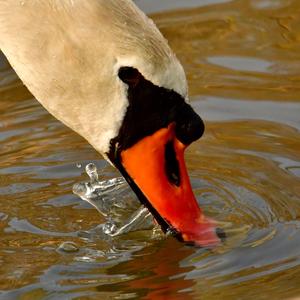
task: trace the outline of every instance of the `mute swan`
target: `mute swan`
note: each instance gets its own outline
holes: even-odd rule
[[[51,114],[82,136],[98,151],[120,171],[143,204],[147,207],[165,232],[170,232],[180,240],[201,245],[215,244],[219,240],[212,222],[204,216],[194,197],[184,162],[184,148],[203,134],[204,126],[202,121],[187,102],[188,96],[186,77],[182,66],[153,22],[129,0],[0,0],[0,47],[21,79],[35,97]]]

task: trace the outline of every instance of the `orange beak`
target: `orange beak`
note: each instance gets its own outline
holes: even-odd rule
[[[197,202],[193,193],[184,160],[184,151],[186,146],[177,139],[175,135],[175,125],[171,124],[166,128],[160,129],[150,136],[145,137],[130,148],[125,150],[120,153],[121,163],[127,176],[127,180],[131,186],[137,186],[139,191],[133,188],[137,193],[139,198],[155,217],[157,221],[161,226],[163,231],[172,233],[185,242],[195,244],[199,246],[212,246],[218,244],[220,241],[217,235],[214,222],[208,218],[204,216]]]

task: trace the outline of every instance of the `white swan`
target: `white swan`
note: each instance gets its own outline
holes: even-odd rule
[[[183,152],[186,146],[203,134],[203,124],[200,118],[186,102],[188,98],[186,77],[181,65],[154,23],[129,0],[0,0],[0,47],[23,82],[42,105],[54,116],[82,136],[109,161],[120,170],[141,201],[152,213],[165,232],[169,231],[182,240],[202,245],[216,243],[218,240],[211,222],[204,217],[193,195],[183,159]]]

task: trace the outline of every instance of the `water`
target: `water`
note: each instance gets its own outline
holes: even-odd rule
[[[299,4],[298,0],[182,1],[165,0],[157,2],[136,1],[150,12],[182,62],[187,72],[192,104],[206,122],[205,136],[187,150],[186,157],[194,191],[206,214],[217,220],[227,232],[228,237],[224,244],[212,250],[189,248],[170,237],[163,236],[151,226],[114,236],[112,231],[103,232],[110,217],[118,221],[117,228],[121,228],[140,207],[133,193],[119,178],[118,172],[111,167],[83,140],[49,115],[31,96],[1,56],[0,63],[0,258],[1,265],[0,286],[0,298],[7,299],[233,299],[289,299],[300,295],[300,133],[300,98],[299,83],[300,49]],[[130,207],[125,214],[124,207],[115,207],[113,216],[100,205],[101,214],[90,204],[72,193],[73,184],[89,182],[84,167],[91,162],[97,166],[100,182],[120,183],[106,188],[109,193],[96,194],[102,205],[108,200],[114,206],[117,198]],[[162,10],[176,8],[175,12]]]
[[[149,210],[139,203],[133,194],[128,200],[127,194],[130,193],[129,188],[124,178],[120,177],[102,181],[99,181],[99,177],[97,168],[95,164],[90,163],[86,165],[85,169],[90,181],[74,184],[73,191],[76,194],[82,199],[88,202],[96,208],[106,219],[104,224],[102,224],[97,228],[101,231],[103,239],[107,235],[113,237],[137,230],[148,229],[153,229],[153,235],[159,230],[159,226],[154,226],[154,220]]]

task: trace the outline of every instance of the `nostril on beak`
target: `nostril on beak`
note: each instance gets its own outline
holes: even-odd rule
[[[169,181],[169,182],[177,186],[177,187],[180,186],[180,170],[178,161],[176,157],[176,154],[173,143],[174,142],[170,141],[166,144],[165,149],[165,169],[167,177]]]

